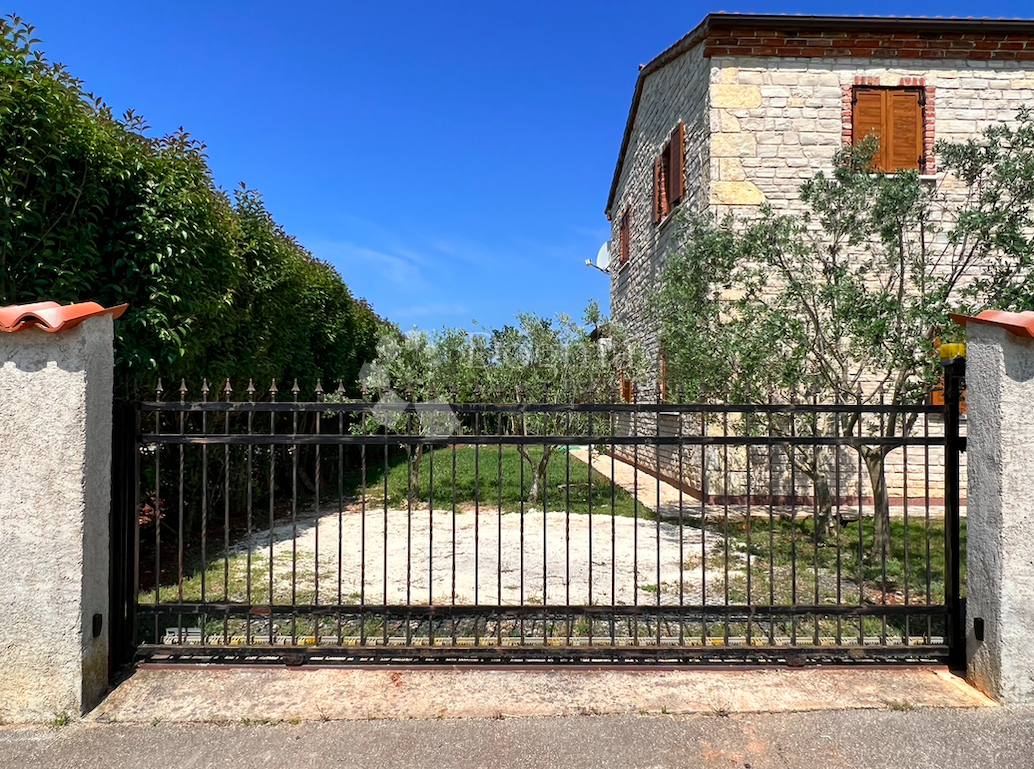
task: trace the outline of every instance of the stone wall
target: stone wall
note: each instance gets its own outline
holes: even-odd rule
[[[630,329],[634,337],[644,343],[652,358],[657,354],[657,335],[647,320],[647,298],[658,283],[673,229],[671,225],[680,210],[699,210],[707,199],[710,176],[708,91],[709,87],[709,63],[698,46],[646,78],[640,107],[636,113],[631,136],[611,212],[613,245],[618,243],[621,214],[628,208],[631,212],[630,253],[627,264],[619,266],[616,249],[612,247],[611,292],[612,317]],[[658,225],[653,222],[653,184],[654,162],[680,120],[685,125],[685,195],[676,210]]]
[[[732,44],[719,30],[645,78],[622,160],[611,209],[612,243],[618,243],[621,213],[631,210],[630,255],[627,264],[612,269],[611,314],[644,343],[653,358],[658,355],[656,334],[646,315],[648,295],[657,288],[673,235],[672,216],[655,225],[652,214],[653,164],[676,123],[685,122],[686,195],[676,212],[709,209],[716,213],[751,216],[763,202],[785,212],[800,210],[798,187],[818,171],[832,171],[834,154],[844,142],[851,142],[850,90],[858,84],[925,88],[925,145],[928,171],[938,167],[931,148],[935,140],[961,141],[977,135],[987,125],[1015,120],[1019,106],[1034,103],[1034,51],[1003,34],[965,52],[952,51],[953,58],[919,58],[919,44],[947,56],[946,42],[911,37],[917,43],[907,58],[867,58],[858,54],[882,52],[881,43],[841,50],[839,57],[823,57],[815,46],[801,48],[802,56],[753,54],[770,48],[765,45]],[[960,185],[942,172],[925,177],[950,201],[960,193]],[[885,41],[888,46],[910,37],[908,32],[897,32]],[[779,54],[800,48],[799,43],[785,43]],[[959,38],[953,45],[970,44]]]
[[[612,215],[616,243],[621,212],[628,206],[632,212],[630,261],[612,273],[612,316],[629,327],[632,337],[642,342],[653,360],[659,356],[657,337],[646,311],[649,295],[658,288],[673,233],[672,216],[657,226],[652,219],[653,162],[677,121],[686,122],[687,195],[680,208],[751,217],[764,202],[779,212],[801,211],[798,187],[818,171],[832,171],[834,153],[851,138],[850,90],[858,84],[925,88],[925,147],[929,171],[938,167],[931,150],[934,140],[962,141],[977,135],[987,125],[1015,120],[1019,106],[1034,103],[1034,60],[1011,55],[957,58],[869,58],[857,55],[869,49],[852,50],[839,57],[770,55],[757,56],[739,46],[736,55],[713,40],[702,42],[646,78],[618,181]],[[926,483],[926,469],[919,478],[916,467],[894,455],[890,458],[892,494],[904,494],[907,475],[911,489]],[[924,177],[948,203],[957,201],[963,190],[957,181],[942,172]],[[939,463],[931,460],[934,495],[944,495],[938,479]],[[646,382],[640,400],[651,401],[656,382]],[[653,432],[657,425],[643,423],[642,429]],[[996,46],[1014,44],[1003,38]],[[995,48],[1004,52],[1020,49]]]
[[[716,212],[751,213],[750,207],[767,201],[778,211],[800,210],[797,194],[800,184],[820,170],[831,171],[834,153],[850,136],[849,115],[845,115],[844,98],[855,84],[925,87],[928,98],[927,110],[932,120],[932,134],[927,140],[961,141],[973,137],[989,124],[1013,121],[1020,106],[1034,103],[1034,61],[844,59],[724,56],[711,59],[710,123],[712,134],[710,203]],[[942,174],[930,179],[946,194],[956,193],[959,185]]]

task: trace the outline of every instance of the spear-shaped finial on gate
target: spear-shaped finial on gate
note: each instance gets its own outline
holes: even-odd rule
[[[249,383],[247,389],[249,403],[254,401],[254,394],[256,390],[253,383],[253,379],[249,378]]]
[[[344,398],[346,393],[345,389],[343,385],[343,380],[339,380],[339,382],[336,391],[339,397]]]
[[[295,378],[291,392],[293,393],[294,401],[297,402],[298,400],[298,395],[300,391],[298,383],[297,378]]]
[[[230,400],[230,396],[233,391],[229,378],[227,378],[225,384],[224,388],[224,392],[226,396],[226,401]]]
[[[185,401],[186,396],[188,389],[185,382],[185,378],[181,379],[181,384],[179,390],[181,403]]]
[[[156,390],[156,400],[161,402],[162,395],[164,391],[162,384],[160,376],[157,381]]]
[[[321,381],[318,377],[315,389],[316,398],[317,402],[321,402],[324,391],[322,387]]]
[[[208,383],[207,378],[203,378],[203,383],[201,389],[202,401],[207,403],[207,397],[210,391]]]

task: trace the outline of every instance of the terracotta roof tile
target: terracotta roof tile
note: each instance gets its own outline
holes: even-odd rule
[[[969,323],[975,323],[999,326],[1015,336],[1027,338],[1034,338],[1034,312],[1028,311],[1017,313],[995,310],[985,310],[975,316],[969,316],[958,314],[950,314],[951,319],[964,327]]]
[[[63,305],[51,301],[0,307],[0,332],[15,332],[31,326],[35,326],[52,333],[73,328],[88,317],[110,315],[115,319],[120,318],[129,305],[125,304],[110,308],[105,308],[94,302],[86,302]]]

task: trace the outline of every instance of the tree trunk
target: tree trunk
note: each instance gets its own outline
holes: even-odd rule
[[[885,461],[885,454],[878,450],[864,451],[863,456],[869,476],[874,498],[873,508],[874,516],[874,538],[870,557],[875,560],[881,560],[890,550],[890,529],[889,498],[886,484]]]
[[[549,461],[553,448],[552,446],[543,446],[543,454],[537,465],[522,446],[520,452],[525,459],[532,465],[533,473],[533,478],[532,485],[528,493],[527,500],[530,504],[538,501],[540,490],[545,488]]]
[[[819,540],[824,542],[832,530],[832,516],[833,502],[827,478],[825,473],[818,471],[812,479],[814,488],[816,508],[816,514],[815,529]]]
[[[818,459],[809,454],[806,459],[802,459],[796,451],[790,449],[791,454],[790,458],[800,472],[804,474],[812,483],[815,502],[815,524],[818,541],[825,541],[832,531],[833,522],[832,520],[833,498],[826,473],[821,468]]]

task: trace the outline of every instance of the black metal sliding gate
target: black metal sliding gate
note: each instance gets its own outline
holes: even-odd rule
[[[171,661],[296,662],[470,661],[515,662],[900,660],[946,659],[961,651],[962,613],[958,377],[948,377],[946,407],[867,404],[759,404],[747,406],[664,403],[567,403],[473,404],[358,402],[318,392],[312,401],[249,390],[246,402],[180,390],[177,398],[117,405],[115,504],[113,508],[112,661],[127,663],[134,655]]]

